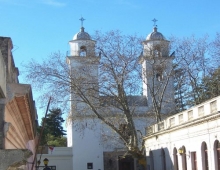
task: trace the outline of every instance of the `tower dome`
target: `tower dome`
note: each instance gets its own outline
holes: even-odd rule
[[[91,40],[91,39],[90,35],[86,32],[84,31],[84,27],[81,27],[80,32],[79,32],[74,35],[73,40]]]
[[[153,29],[153,33],[152,31],[147,37],[146,40],[166,40],[166,39],[163,35],[163,34],[157,31],[157,27],[154,27]]]

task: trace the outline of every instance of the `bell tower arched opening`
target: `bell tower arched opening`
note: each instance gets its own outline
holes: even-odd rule
[[[81,46],[80,49],[79,56],[82,56],[83,57],[87,56],[87,50],[86,46]]]

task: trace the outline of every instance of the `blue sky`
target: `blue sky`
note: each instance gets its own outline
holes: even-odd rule
[[[21,64],[28,61],[32,58],[40,60],[53,52],[59,51],[65,54],[69,49],[68,41],[78,32],[81,26],[79,19],[82,15],[86,19],[84,22],[85,31],[92,35],[96,29],[105,32],[111,30],[120,30],[125,34],[135,34],[145,37],[152,31],[153,25],[152,19],[157,18],[158,31],[162,33],[166,37],[173,35],[179,37],[187,37],[193,34],[199,38],[208,33],[210,37],[214,37],[216,32],[220,32],[220,0],[131,0],[0,0],[0,36],[11,37],[14,45],[13,53],[15,64],[19,69],[21,74],[20,78],[20,83],[25,83],[22,77],[23,68]],[[34,97],[36,96],[34,91]]]

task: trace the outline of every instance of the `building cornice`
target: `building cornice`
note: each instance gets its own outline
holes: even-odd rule
[[[146,140],[155,136],[156,136],[172,132],[178,130],[189,127],[196,126],[200,124],[218,119],[219,119],[219,112],[216,112],[216,113],[209,115],[204,116],[200,118],[186,122],[179,125],[175,126],[162,130],[159,131],[149,135],[143,138],[145,140]]]
[[[10,114],[11,114],[14,120],[21,128],[19,129],[21,133],[24,133],[26,137],[25,138],[26,142],[29,140],[33,140],[35,135],[34,125],[35,121],[35,106],[31,104],[33,103],[32,97],[31,86],[29,85],[23,84],[19,84],[13,83],[15,84],[8,84],[8,101],[6,105],[7,108],[11,110]]]

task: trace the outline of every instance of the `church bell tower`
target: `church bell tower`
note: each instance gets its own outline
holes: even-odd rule
[[[100,136],[99,127],[100,126],[96,125],[96,131],[91,129],[91,125],[94,121],[94,116],[92,116],[92,111],[90,105],[95,106],[99,99],[98,71],[100,56],[96,56],[95,49],[96,42],[92,40],[89,34],[85,30],[83,24],[84,18],[81,18],[81,27],[79,32],[74,35],[73,39],[69,42],[70,48],[70,52],[66,59],[67,63],[69,67],[70,81],[70,88],[71,92],[70,97],[70,118],[67,123],[67,139],[68,147],[72,147],[73,153],[73,170],[86,169],[103,169],[103,152],[102,148],[99,144]]]
[[[140,57],[140,62],[142,65],[142,75],[143,91],[143,95],[147,97],[148,103],[148,107],[151,108],[160,106],[162,107],[161,111],[165,113],[169,113],[175,110],[174,96],[173,73],[173,60],[174,56],[169,55],[169,41],[164,37],[162,33],[158,32],[158,27],[154,24],[153,31],[147,36],[145,41],[143,41],[143,51]],[[156,22],[155,18],[153,21]]]
[[[80,18],[81,22],[82,22],[80,30],[78,33],[76,33],[71,41],[69,41],[70,49],[70,56],[67,56],[67,64],[69,65],[71,81],[71,87],[70,87],[72,91],[71,96],[71,105],[76,109],[82,106],[84,102],[80,102],[80,95],[77,95],[76,88],[81,89],[86,96],[97,97],[98,95],[98,69],[100,58],[100,56],[96,56],[95,50],[95,46],[96,42],[95,41],[91,39],[90,35],[86,32],[85,31],[85,27],[84,29],[83,24],[84,18]],[[73,111],[74,114],[74,109]]]

